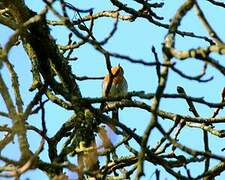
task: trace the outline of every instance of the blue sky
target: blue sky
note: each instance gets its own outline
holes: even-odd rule
[[[143,59],[147,61],[154,61],[154,57],[151,51],[151,46],[155,46],[161,62],[162,61],[161,44],[167,31],[154,25],[143,19],[138,19],[133,22],[119,21],[118,30],[113,38],[104,47],[108,50],[126,55],[138,59]],[[183,86],[188,94],[195,97],[203,97],[207,100],[214,102],[220,102],[220,93],[224,85],[224,76],[210,66],[206,77],[214,76],[214,80],[208,83],[201,83],[185,80],[170,70],[168,82],[165,92],[170,93],[176,93],[176,86]],[[129,91],[137,91],[144,90],[146,93],[155,91],[157,87],[157,79],[155,67],[148,67],[136,64],[132,64],[124,60],[112,58],[112,65],[116,65],[119,63],[123,66],[128,83],[128,87]],[[76,75],[99,76],[103,76],[107,71],[105,65],[104,56],[98,52],[90,45],[86,45],[74,51],[73,55],[80,60],[70,63]],[[32,77],[30,72],[31,66],[30,62],[21,45],[10,50],[9,58],[14,65],[19,76],[21,92],[26,105],[35,94],[28,91],[32,81]],[[142,110],[131,108],[123,110],[120,114],[121,121],[131,128],[136,128],[138,134],[142,134],[151,116]],[[65,120],[71,116],[72,112],[66,112],[61,108],[49,102],[46,106],[47,111],[46,116],[48,131],[48,135],[53,135]],[[221,38],[225,39],[223,30],[224,22],[220,20],[224,15],[224,9],[211,6],[205,1],[200,1],[200,5],[203,9],[207,18]],[[180,135],[180,142],[196,149],[202,148],[202,130],[191,128],[186,128]],[[207,33],[196,16],[194,10],[191,10],[183,20],[180,29],[187,31],[192,31],[199,35],[207,36]],[[163,99],[160,106],[160,109],[186,115],[192,115],[188,110],[188,106],[184,100]],[[78,82],[83,96],[86,97],[101,97],[101,80],[85,81]],[[94,30],[94,35],[98,40],[102,40],[110,32],[113,27],[114,20],[109,18],[103,18],[95,21]],[[180,51],[198,47],[205,47],[209,44],[202,40],[186,37],[177,36],[176,41],[176,45]],[[75,6],[86,9],[94,7],[94,13],[103,10],[109,10],[113,8],[108,1],[89,0],[84,3],[84,1],[77,1]],[[172,3],[167,0],[164,8],[154,11],[159,15],[165,17],[164,23],[167,23],[173,16],[178,8],[184,1],[174,0]],[[188,60],[183,62],[179,62],[178,66],[188,74],[198,74],[203,66],[199,61]],[[58,44],[66,44],[69,32],[67,29],[60,27],[52,27],[51,33]],[[219,150],[224,147],[223,140],[210,135],[210,147],[217,153],[224,154]],[[0,37],[0,41],[3,46],[13,32],[11,30],[0,25],[0,33],[5,35]],[[16,151],[17,143],[7,146],[7,149],[2,154],[17,158],[19,156]],[[36,170],[30,172],[23,176],[24,178],[29,177],[32,179],[48,179],[40,171]],[[44,6],[40,1],[25,0],[29,7],[38,12]],[[204,117],[210,117],[213,111],[207,107],[196,104],[199,113]],[[39,140],[35,133],[29,132],[31,139],[31,147],[34,151],[38,146]],[[148,175],[141,179],[149,179],[155,169],[149,162],[145,167]],[[40,119],[39,115],[34,115],[29,120],[30,123],[40,128]],[[6,68],[2,68],[1,72],[10,86],[11,83]],[[154,142],[161,136],[156,130],[151,136],[150,143]],[[170,121],[159,119],[165,128],[172,125]],[[161,167],[157,167],[162,171],[161,177],[164,178],[172,179]],[[195,174],[199,172],[201,165],[197,165],[191,173]],[[3,102],[0,96],[0,104],[1,110],[4,110]],[[224,129],[224,125],[220,124],[215,126],[220,129]],[[43,152],[40,157],[47,159],[47,154]],[[225,179],[225,173],[222,173],[218,179]],[[8,120],[1,118],[1,122],[8,123]],[[47,18],[58,19],[50,14]],[[214,57],[219,60],[223,57],[215,55]],[[224,116],[224,111],[221,111],[220,116]],[[121,150],[121,154],[127,153]],[[128,5],[132,2],[127,1]],[[138,4],[133,3],[134,7]]]

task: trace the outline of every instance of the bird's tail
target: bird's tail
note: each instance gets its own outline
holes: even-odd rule
[[[112,119],[118,121],[119,121],[119,114],[118,109],[114,110],[112,112]]]

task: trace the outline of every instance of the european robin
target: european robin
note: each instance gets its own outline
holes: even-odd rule
[[[110,79],[110,75],[108,74],[105,76],[102,85],[102,96],[104,97],[121,96],[126,95],[128,90],[128,85],[126,79],[125,80],[123,68],[119,65],[116,66],[111,69],[112,75],[112,83],[110,88],[108,92],[106,92],[107,86],[109,86]],[[118,110],[112,112],[112,118],[114,118],[118,120]],[[108,102],[107,105],[109,106],[113,106],[116,102]]]

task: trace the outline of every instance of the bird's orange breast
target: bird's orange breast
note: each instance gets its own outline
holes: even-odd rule
[[[118,84],[122,82],[124,77],[120,75],[117,76],[113,78],[113,82],[111,83],[115,84]],[[105,82],[109,83],[110,78],[109,75],[106,75],[104,79],[104,83]]]

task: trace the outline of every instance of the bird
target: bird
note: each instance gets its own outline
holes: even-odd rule
[[[102,83],[102,96],[105,97],[110,97],[123,96],[127,94],[128,90],[128,84],[124,76],[124,71],[122,67],[121,68],[120,64],[119,64],[114,67],[111,68],[112,78],[112,84],[110,85],[110,77],[109,73],[105,75],[105,76]],[[112,119],[118,120],[118,110],[113,110],[112,113]],[[114,102],[107,102],[106,105],[110,107],[116,104],[115,100]],[[111,88],[108,91],[107,93],[107,88]],[[110,86],[111,86],[112,87],[107,87]]]

